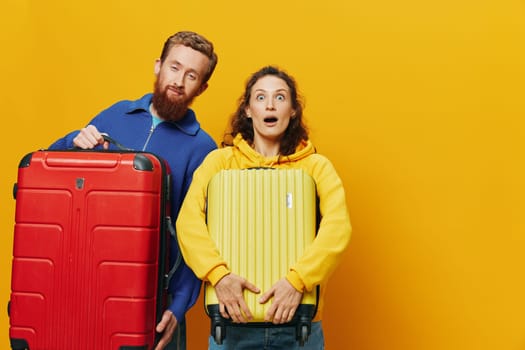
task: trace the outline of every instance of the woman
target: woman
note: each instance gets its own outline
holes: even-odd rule
[[[312,333],[303,349],[324,349],[324,339],[321,323],[325,286],[328,278],[335,268],[349,242],[351,229],[342,182],[330,161],[325,157],[316,153],[303,121],[303,108],[297,92],[296,81],[281,69],[269,66],[254,73],[248,81],[237,110],[231,120],[231,134],[234,138],[232,144],[210,153],[194,173],[193,180],[180,212],[177,223],[177,231],[180,247],[186,262],[198,277],[214,286],[219,302],[221,315],[241,325],[227,327],[224,343],[219,346],[210,336],[209,349],[262,349],[269,345],[275,348],[295,349],[298,345],[294,327],[242,327],[252,316],[243,297],[242,290],[247,289],[254,293],[261,293],[260,303],[272,302],[264,319],[275,324],[283,324],[291,320],[300,302],[304,291],[310,291],[319,284],[321,292],[318,310],[312,324]],[[317,235],[310,247],[308,255],[301,257],[288,273],[268,290],[260,291],[258,287],[244,278],[231,272],[210,236],[206,224],[206,194],[208,182],[215,174],[224,169],[241,169],[254,167],[301,168],[315,180],[321,217]]]

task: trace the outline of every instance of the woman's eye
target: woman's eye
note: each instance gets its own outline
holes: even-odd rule
[[[257,97],[256,95],[256,100],[259,101],[263,101],[264,99],[264,95],[258,95]]]
[[[277,95],[276,98],[277,100],[281,101],[285,100],[285,96],[283,95]]]

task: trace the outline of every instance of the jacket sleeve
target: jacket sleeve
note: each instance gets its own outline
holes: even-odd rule
[[[188,265],[200,279],[207,281],[214,285],[224,276],[229,273],[226,261],[221,256],[215,244],[209,235],[206,223],[206,197],[208,183],[212,176],[222,168],[221,159],[217,150],[210,153],[205,159],[198,169],[194,173],[192,182],[182,205],[176,224],[176,231],[181,251],[185,260]]]
[[[169,308],[174,314],[178,320],[181,320],[186,312],[194,305],[199,295],[201,285],[201,281],[189,267],[183,259],[179,268],[177,269],[170,282],[169,291],[173,298],[171,306]],[[204,142],[204,138],[201,138],[201,142],[194,144],[192,149],[185,151],[192,155],[189,160],[182,184],[181,193],[187,195],[188,190],[193,178],[196,169],[202,162],[208,153],[217,148],[215,143],[210,137],[209,142]],[[181,253],[180,246],[177,239],[172,239],[171,250],[172,257]],[[177,204],[173,209],[180,214],[179,208],[181,204]]]
[[[311,173],[316,183],[321,218],[317,235],[313,242],[305,251],[303,255],[295,265],[291,268],[286,277],[295,288],[301,291],[305,290],[310,291],[317,285],[325,283],[340,261],[345,250],[349,244],[351,233],[351,226],[346,203],[345,193],[342,182],[331,162],[323,156],[316,154],[311,169]]]
[[[185,314],[195,303],[199,295],[201,284],[201,282],[189,268],[183,260],[180,265],[176,270],[170,281],[170,284],[168,290],[172,297],[172,301],[169,309],[175,316],[179,323],[184,318]]]

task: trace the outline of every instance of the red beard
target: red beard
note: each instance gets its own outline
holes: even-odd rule
[[[186,113],[189,107],[193,100],[193,97],[185,97],[183,94],[183,99],[176,101],[174,101],[168,96],[167,87],[163,89],[160,85],[158,78],[154,85],[154,91],[152,99],[152,104],[158,115],[161,119],[168,121],[178,121],[182,119]]]

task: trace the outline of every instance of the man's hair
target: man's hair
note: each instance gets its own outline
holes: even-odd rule
[[[303,141],[308,140],[308,130],[303,120],[303,102],[301,97],[298,92],[297,85],[295,79],[283,70],[273,66],[266,66],[251,75],[246,84],[244,93],[239,99],[239,104],[237,109],[230,119],[230,132],[226,134],[222,143],[223,146],[231,145],[231,138],[240,133],[246,142],[252,145],[254,138],[254,132],[252,119],[247,117],[245,109],[249,106],[252,89],[256,82],[263,77],[270,75],[281,79],[286,83],[290,90],[291,103],[295,113],[293,118],[291,118],[288,126],[280,143],[280,154],[284,156],[292,154],[296,151],[296,147]]]
[[[209,66],[207,71],[203,78],[203,84],[209,80],[218,62],[218,58],[214,50],[213,44],[203,36],[194,32],[188,31],[180,31],[169,37],[164,44],[160,58],[162,64],[165,60],[171,48],[176,45],[184,45],[202,53],[209,59]]]

